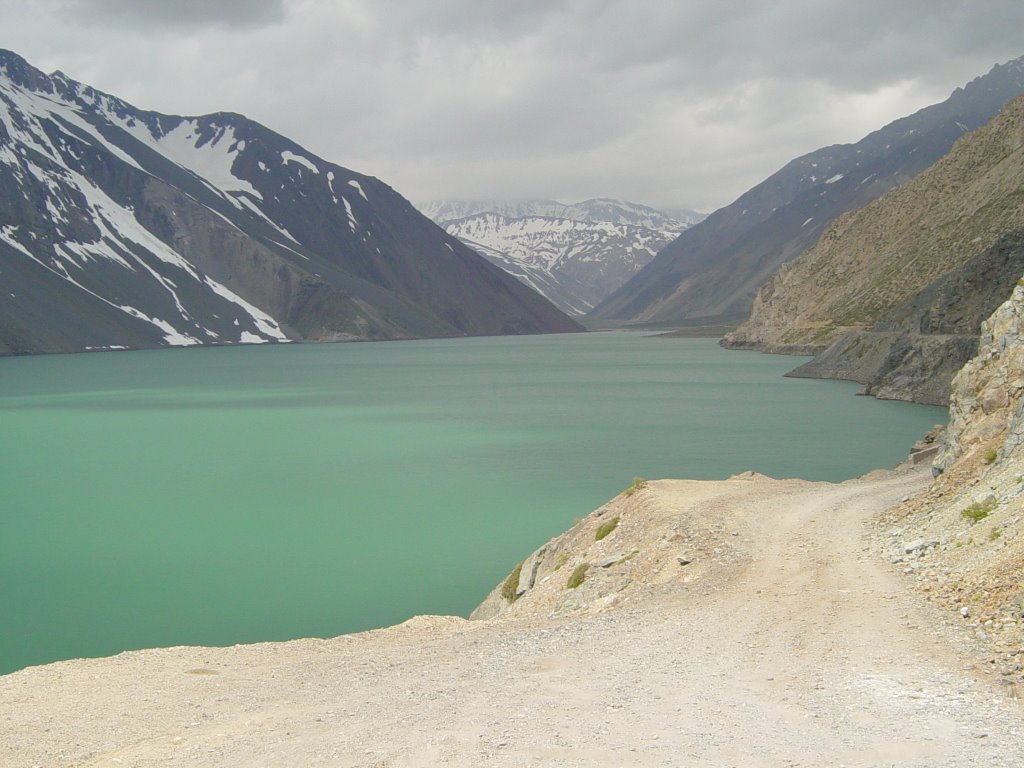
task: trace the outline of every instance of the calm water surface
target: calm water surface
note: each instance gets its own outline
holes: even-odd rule
[[[839,480],[900,461],[913,441],[947,416],[944,409],[854,397],[855,384],[781,378],[797,361],[792,358],[722,351],[713,340],[649,339],[630,333],[334,345],[293,345],[31,357],[0,361],[0,672],[58,659],[109,654],[131,648],[185,644],[213,645],[338,634],[399,622],[417,613],[467,614],[520,558],[628,485],[633,476],[719,479],[750,468],[770,475]]]

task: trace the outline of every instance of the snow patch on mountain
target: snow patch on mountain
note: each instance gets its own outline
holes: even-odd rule
[[[259,124],[229,112],[187,118],[143,110],[56,73],[47,76],[10,51],[0,50],[0,213],[0,268],[4,285],[0,295],[0,355],[218,343],[280,342],[292,337],[332,340],[581,330],[578,325],[424,221],[401,196],[376,180],[329,163]]]
[[[469,201],[441,200],[429,201],[418,206],[425,215],[441,224],[481,213],[497,213],[510,218],[536,217],[555,218],[589,222],[598,221],[639,226],[657,230],[678,233],[702,219],[705,215],[685,209],[678,209],[670,213],[641,204],[607,198],[595,198],[572,204],[566,204],[552,200],[541,199],[517,201],[497,200],[477,200]]]
[[[258,330],[270,338],[280,341],[290,341],[280,328],[276,320],[258,308],[243,299],[222,285],[205,276],[202,281],[215,293],[244,309],[253,319]],[[255,336],[243,331],[243,335]],[[261,342],[267,339],[260,339]]]
[[[228,193],[246,193],[262,201],[262,194],[250,183],[233,174],[234,163],[245,146],[245,142],[236,139],[234,126],[213,126],[215,132],[212,137],[205,137],[197,119],[184,119],[172,130],[162,135],[156,135],[150,127],[133,118],[108,113],[114,122],[137,139],[162,155],[206,181],[213,189]],[[242,207],[232,196],[225,196],[237,206]]]
[[[146,173],[138,161],[112,142],[71,103],[62,102],[57,94],[26,90],[10,80],[0,81],[0,121],[6,133],[0,149],[0,161],[22,186],[23,196],[42,195],[39,207],[47,212],[52,230],[45,245],[36,231],[22,232],[19,225],[5,225],[0,231],[0,240],[59,279],[108,306],[156,328],[167,346],[185,346],[203,343],[200,337],[219,339],[221,335],[197,323],[186,296],[198,283],[236,306],[254,330],[240,332],[263,341],[284,341],[288,339],[275,320],[219,283],[201,275],[189,261],[139,222],[132,207],[117,201],[77,168],[83,154],[83,142],[116,158],[138,172]],[[239,193],[261,199],[258,190],[232,173],[232,165],[246,143],[235,139],[233,127],[222,127],[203,138],[197,120],[182,120],[167,133],[157,134],[147,125],[126,115],[110,102],[91,95],[91,103],[102,105],[98,113],[139,141],[200,178],[216,192],[268,219],[245,195],[240,203],[225,192]],[[102,286],[93,273],[95,264],[111,264],[165,294],[167,314],[144,310]],[[95,229],[96,235],[88,235],[82,227],[83,216]],[[290,238],[287,231],[268,220],[279,232]]]
[[[596,199],[570,205],[548,200],[518,202],[498,201],[438,201],[421,206],[450,233],[569,313],[576,315],[584,314],[651,260],[659,249],[675,238],[689,224],[647,206],[609,199]]]
[[[347,183],[358,191],[358,192],[363,199],[369,201],[362,187],[358,181],[354,180],[349,180]]]
[[[357,226],[357,222],[351,205],[347,199],[343,196],[341,199],[344,205],[348,219],[349,225],[352,232],[355,233]]]
[[[320,172],[316,165],[312,161],[305,157],[286,150],[281,152],[282,160],[283,164],[287,164],[290,162],[295,162],[305,167],[310,170],[315,174],[319,174]]]

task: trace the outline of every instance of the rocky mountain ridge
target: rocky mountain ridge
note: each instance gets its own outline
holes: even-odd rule
[[[486,212],[443,223],[446,231],[511,274],[516,276],[571,315],[583,315],[611,291],[628,280],[654,256],[658,249],[671,240],[674,233],[628,224],[535,216],[511,218],[492,212]]]
[[[679,233],[703,219],[705,215],[688,209],[679,209],[669,212],[642,204],[610,198],[593,198],[575,203],[568,204],[545,199],[509,200],[439,200],[429,201],[418,206],[423,213],[436,222],[443,224],[483,213],[494,213],[510,219],[538,217],[584,222],[605,222],[662,231]]]
[[[957,138],[987,123],[1008,100],[1024,92],[1024,57],[995,67],[987,74],[954,91],[947,100],[900,119],[871,134],[855,144],[826,147],[796,159],[728,205],[682,233],[631,280],[596,307],[587,317],[590,325],[637,325],[653,327],[738,323],[748,317],[757,291],[782,265],[812,246],[838,215],[859,208],[921,172],[947,153]]]
[[[141,110],[59,73],[45,75],[14,53],[3,51],[0,60],[0,353],[58,352],[200,344],[274,342],[294,339],[353,340],[581,330],[545,300],[441,231],[387,185],[314,156],[288,139],[235,113],[182,117]]]
[[[691,212],[685,220],[679,220],[647,206],[610,199],[596,199],[568,205],[546,200],[510,201],[436,201],[423,207],[444,229],[497,265],[539,292],[569,314],[581,316],[635,274],[666,244],[700,216]]]
[[[1009,293],[1019,274],[1020,243],[1017,234],[1024,226],[1024,99],[1017,97],[987,125],[958,141],[948,155],[922,174],[857,211],[838,217],[815,246],[781,268],[759,291],[750,319],[723,340],[724,346],[783,353],[824,354],[795,374],[854,379],[863,383],[875,394],[945,403],[950,377],[971,356],[980,323]]]
[[[976,352],[982,323],[1005,299],[1017,275],[1024,274],[1024,232],[1018,230],[1009,233],[961,266],[939,277],[919,292],[887,311],[871,329],[846,332],[813,359],[788,374],[795,377],[828,378],[854,381],[864,385],[863,393],[883,399],[898,399],[944,406],[948,404],[952,378]]]

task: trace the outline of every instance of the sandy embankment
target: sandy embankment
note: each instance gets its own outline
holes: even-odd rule
[[[1024,720],[1020,704],[971,676],[968,656],[937,612],[907,590],[905,578],[866,544],[864,521],[928,485],[927,472],[882,473],[841,484],[778,481],[751,475],[721,482],[659,481],[610,503],[565,535],[562,568],[538,572],[538,583],[501,618],[472,622],[450,617],[417,618],[397,627],[347,637],[223,648],[173,648],[128,653],[106,659],[57,663],[0,677],[0,766],[396,766],[461,765],[924,766],[1018,766],[1024,751]],[[576,560],[593,565],[578,590],[564,586]],[[614,533],[596,543],[593,530],[614,515],[621,519]],[[633,556],[602,569],[602,562],[635,552]]]

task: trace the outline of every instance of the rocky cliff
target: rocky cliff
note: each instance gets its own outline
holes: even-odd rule
[[[1020,677],[1024,664],[1024,434],[1024,287],[1016,286],[1010,299],[1001,305],[983,325],[978,353],[953,378],[949,425],[942,450],[934,461],[940,476],[931,487],[884,515],[877,527],[876,545],[910,578],[917,589],[950,614],[990,651],[986,667],[1008,683]]]
[[[887,311],[869,331],[848,331],[812,360],[787,374],[796,377],[845,379],[864,384],[864,393],[883,399],[896,399],[940,405],[948,404],[952,377],[976,354],[981,325],[1009,295],[1018,276],[1024,272],[1024,232],[1016,231],[1008,234],[960,267],[938,278],[921,291]]]

